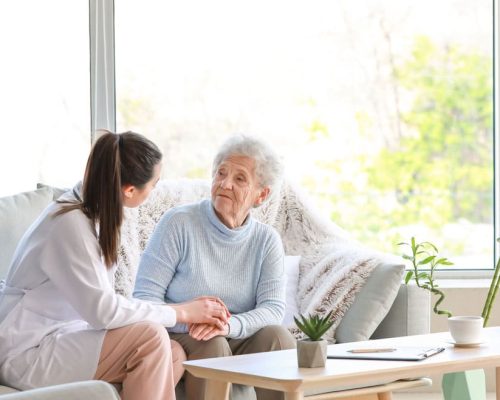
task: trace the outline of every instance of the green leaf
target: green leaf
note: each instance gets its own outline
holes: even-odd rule
[[[436,254],[437,252],[438,254],[438,250],[436,246],[430,242],[422,242],[422,245],[428,246],[432,248]]]
[[[439,256],[437,247],[430,242],[425,242],[419,243],[413,240],[412,245],[413,256],[411,260],[413,268],[406,272],[405,279],[404,278],[406,285],[414,277],[417,286],[429,291],[437,297],[433,309],[434,312],[439,315],[451,315],[451,313],[445,310],[438,308],[444,299],[444,294],[437,289],[439,285],[435,284],[433,274],[434,270],[437,265],[452,265],[453,263],[446,258]],[[423,268],[427,265],[426,270]],[[424,270],[420,270],[421,266]]]
[[[407,271],[404,281],[405,281],[405,284],[409,284],[408,283],[411,279],[413,275],[413,271],[411,270],[409,271]]]
[[[427,257],[423,260],[419,262],[418,261],[418,265],[424,265],[429,263],[435,259],[437,257],[434,255]]]
[[[319,315],[310,315],[307,317],[300,315],[298,317],[294,317],[294,320],[298,328],[313,341],[320,340],[324,333],[325,333],[330,329],[334,322],[331,318],[333,313],[332,309],[327,315],[322,317]]]

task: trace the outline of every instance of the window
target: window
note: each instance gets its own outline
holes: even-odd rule
[[[402,2],[397,0],[270,2],[223,1],[205,2],[127,2],[116,0],[117,130],[133,129],[146,134],[162,147],[165,156],[164,177],[209,177],[210,163],[218,144],[229,134],[242,131],[266,137],[284,157],[289,176],[308,190],[322,211],[361,242],[380,250],[400,254],[397,242],[409,241],[411,236],[434,242],[458,269],[492,269],[494,257],[493,190],[493,2],[489,0],[457,0]]]
[[[0,107],[2,111],[0,158],[1,182],[0,197],[22,191],[33,190],[38,182],[62,186],[71,186],[81,179],[90,147],[89,52],[89,36],[88,1],[49,0],[45,1],[25,0],[0,3],[0,27],[2,62],[0,66]]]

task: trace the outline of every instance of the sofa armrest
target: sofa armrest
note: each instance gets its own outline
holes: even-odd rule
[[[90,399],[103,400],[121,400],[113,386],[103,381],[92,380],[94,381],[86,381],[63,384],[8,394],[0,396],[0,400],[65,400],[69,399],[76,400],[86,400]]]
[[[401,284],[395,300],[387,315],[375,331],[371,338],[373,339],[412,335],[427,334],[430,332],[430,316],[431,308],[429,291],[420,288],[414,285]]]

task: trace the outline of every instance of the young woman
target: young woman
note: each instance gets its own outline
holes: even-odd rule
[[[48,207],[23,236],[13,257],[7,278],[0,289],[0,381],[21,390],[55,384],[88,379],[99,379],[122,385],[122,399],[175,399],[174,387],[183,372],[181,364],[185,356],[179,345],[170,340],[165,328],[180,323],[213,323],[223,328],[228,322],[228,313],[225,307],[217,298],[204,297],[176,305],[156,304],[135,299],[130,300],[116,294],[113,289],[112,278],[117,258],[124,207],[136,207],[145,200],[159,179],[162,155],[153,143],[139,134],[128,132],[120,134],[106,132],[96,141],[88,160],[83,182]]]

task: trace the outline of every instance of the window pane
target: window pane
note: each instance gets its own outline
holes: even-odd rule
[[[90,147],[89,62],[89,36],[88,1],[38,0],[0,2],[0,49],[2,56],[0,67],[0,105],[2,120],[0,155],[0,165],[1,175],[0,196],[34,189],[37,182],[62,186],[72,185],[81,178]]]
[[[131,2],[116,0],[117,121],[119,130],[133,129],[148,135],[164,149],[164,177],[208,177],[211,159],[217,146],[229,133],[246,132],[266,137],[285,158],[288,175],[307,189],[324,214],[364,243],[379,250],[401,254],[397,244],[414,236],[420,241],[433,241],[458,268],[493,268],[493,147],[492,114],[493,6],[491,0],[451,0],[410,2],[397,0],[272,2],[266,1],[151,1]]]

